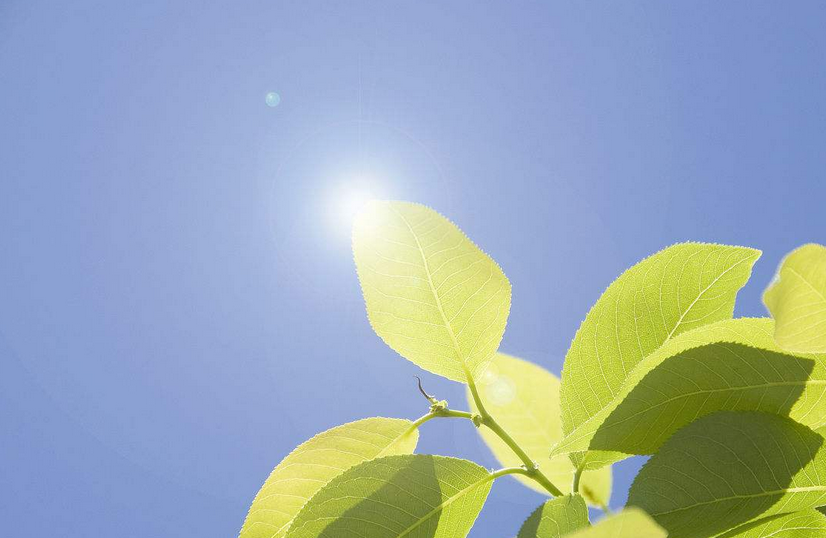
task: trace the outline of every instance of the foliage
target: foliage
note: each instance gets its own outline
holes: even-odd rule
[[[570,459],[564,454],[548,458],[549,448],[561,441],[562,433],[559,406],[559,379],[543,368],[530,362],[502,353],[496,353],[488,370],[478,384],[479,395],[489,411],[550,480],[564,493],[570,493],[576,469]],[[592,471],[585,471],[581,478],[581,486],[587,493],[590,503],[598,506],[607,505],[610,499],[612,475],[608,467]],[[479,428],[479,434],[502,465],[509,466],[522,464],[520,460],[503,440],[488,428]],[[548,492],[530,477],[516,475],[517,480],[540,493]],[[478,413],[472,394],[468,388],[467,395],[468,404],[472,412]]]
[[[826,353],[826,247],[815,244],[807,244],[791,252],[782,263],[775,280],[764,295],[764,302],[777,322],[775,333],[775,338],[780,346],[790,351]]]
[[[773,318],[732,318],[736,299],[761,253],[751,248],[698,243],[672,245],[630,268],[608,287],[584,319],[566,355],[561,380],[537,364],[498,351],[510,310],[511,286],[500,267],[448,220],[424,206],[403,202],[370,202],[355,219],[352,248],[369,320],[376,333],[396,352],[427,371],[465,384],[469,410],[455,410],[420,388],[431,409],[416,421],[372,417],[333,428],[303,443],[277,465],[255,498],[241,532],[241,538],[464,538],[472,527],[496,479],[509,475],[549,498],[524,520],[517,538],[737,538],[826,536],[826,397],[826,247],[810,244],[793,251],[784,261],[763,299]],[[464,459],[414,454],[420,427],[432,419],[455,418],[472,423],[503,467],[492,472]],[[611,464],[631,455],[652,455],[630,489],[628,505],[617,514],[610,514]],[[607,513],[592,526],[587,504]]]

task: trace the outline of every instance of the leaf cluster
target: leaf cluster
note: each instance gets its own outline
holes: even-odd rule
[[[466,384],[468,410],[456,410],[423,391],[431,407],[420,419],[368,418],[333,428],[301,444],[277,465],[251,504],[240,538],[464,538],[474,524],[495,480],[508,475],[550,498],[524,519],[517,538],[741,538],[826,536],[826,477],[826,246],[808,244],[788,254],[763,297],[771,318],[733,318],[735,300],[761,253],[751,248],[686,242],[668,247],[633,266],[611,283],[582,321],[565,358],[561,379],[537,364],[498,351],[511,307],[511,285],[501,268],[450,221],[427,207],[407,202],[370,202],[355,220],[353,235],[354,259],[371,327],[391,349],[427,371]],[[420,427],[432,419],[459,418],[475,428],[503,467],[493,472],[465,459],[415,453]],[[651,455],[631,486],[627,507],[615,514],[608,509],[611,491],[611,464],[633,455]],[[589,505],[606,513],[594,523],[589,520]]]

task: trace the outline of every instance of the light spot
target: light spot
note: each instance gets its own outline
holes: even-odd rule
[[[266,94],[265,101],[267,105],[272,108],[276,107],[280,104],[281,100],[280,95],[276,92],[270,92]]]
[[[495,382],[499,375],[499,370],[497,366],[491,361],[481,375],[479,379],[479,383],[483,385],[490,385]]]
[[[349,238],[356,215],[360,213],[370,201],[381,199],[377,194],[376,187],[377,183],[369,180],[364,176],[354,175],[339,183],[338,187],[329,189],[326,198],[326,212],[332,227],[339,233]],[[369,215],[365,222],[369,222]]]
[[[341,193],[338,203],[338,211],[340,219],[345,223],[349,224],[367,203],[376,198],[370,191],[364,190],[352,190],[347,192]]]
[[[516,396],[516,387],[514,382],[508,377],[501,374],[490,386],[488,392],[491,403],[497,406],[505,406],[512,402]]]

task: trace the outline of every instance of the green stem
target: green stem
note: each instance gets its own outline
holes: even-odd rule
[[[526,476],[530,476],[528,471],[523,467],[511,467],[501,469],[490,474],[490,479],[494,480],[500,477],[512,474],[521,474]]]
[[[536,465],[530,457],[487,411],[481,399],[474,381],[469,371],[465,368],[468,386],[478,412],[478,423],[489,428],[514,452],[523,463],[524,467],[504,469],[496,472],[494,478],[508,474],[522,474],[531,478],[537,482],[553,496],[557,497],[564,495]],[[454,418],[474,419],[475,415],[469,412],[446,409],[431,410],[432,411],[413,422],[407,433],[411,432],[430,420],[441,417]]]
[[[472,419],[474,415],[469,412],[452,410],[448,409],[442,409],[444,410],[432,411],[421,417],[412,423],[408,430],[404,435],[406,435],[418,428],[425,423],[435,418],[455,418]]]
[[[518,457],[523,463],[525,467],[525,475],[532,478],[546,489],[554,497],[562,496],[563,494],[547,477],[536,465],[534,461],[530,458],[518,444],[498,423],[487,411],[480,397],[474,380],[466,366],[465,371],[468,386],[478,411],[481,418],[481,424],[486,426],[499,436]]]
[[[580,485],[580,481],[583,469],[578,467],[575,471],[573,478],[572,493],[579,493]]]

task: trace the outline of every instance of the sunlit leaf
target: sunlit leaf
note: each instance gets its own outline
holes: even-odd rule
[[[582,497],[578,495],[570,496],[566,495],[549,500],[537,508],[522,525],[517,538],[559,538],[589,525],[588,512],[586,505]]]
[[[334,478],[350,468],[367,460],[384,456],[412,453],[417,444],[418,432],[409,420],[382,418],[368,418],[339,426],[319,434],[300,445],[278,464],[254,499],[240,534],[240,538],[280,538],[284,536],[290,523],[308,499]]]
[[[565,455],[548,458],[549,450],[562,438],[559,404],[559,379],[543,368],[530,362],[498,352],[477,384],[480,396],[487,410],[539,466],[549,479],[564,493],[570,492],[573,476],[575,469],[569,458]],[[580,484],[590,492],[591,502],[600,505],[608,504],[611,491],[611,470],[607,467],[596,471],[585,471]],[[507,467],[521,465],[521,461],[500,437],[487,428],[482,427],[477,430],[502,465]],[[546,490],[528,477],[515,475],[517,479],[538,492],[547,494]],[[476,411],[476,406],[468,389],[467,400],[472,410]]]
[[[509,282],[497,264],[476,246],[450,221],[425,206],[403,202],[370,202],[358,216],[354,225],[353,248],[356,265],[371,324],[378,335],[393,349],[422,368],[456,381],[466,382],[466,372],[476,375],[483,370],[499,346],[509,314],[511,291]]]
[[[826,503],[826,451],[823,447],[823,437],[806,427],[787,418],[766,413],[725,411],[703,417],[676,432],[640,471],[630,490],[628,503],[642,508],[670,533],[670,538],[703,538],[713,536],[762,517],[811,509]]]
[[[565,538],[667,538],[667,533],[641,510],[633,508],[627,508],[616,515],[612,515],[600,521],[593,526],[565,535]]]
[[[466,536],[486,500],[493,478],[485,469],[467,460],[425,455],[389,456],[371,460],[349,470],[331,481],[308,502],[295,519],[287,534],[287,538],[342,538],[347,537],[376,538],[462,538]]]
[[[639,362],[673,337],[700,326],[731,317],[737,292],[749,278],[752,266],[760,255],[759,251],[748,248],[711,244],[685,243],[669,247],[631,267],[609,286],[590,311],[581,325],[567,354],[562,374],[561,391],[563,430],[567,436],[612,402],[630,373]],[[620,454],[589,455],[587,462],[576,456],[577,463],[589,467],[623,458]]]
[[[746,524],[723,534],[718,538],[823,538],[826,534],[826,516],[815,510],[808,510],[793,513],[767,517],[751,523]]]
[[[807,244],[791,252],[783,261],[774,280],[763,296],[764,302],[776,321],[775,337],[779,345],[785,349],[801,352],[826,352],[826,247],[816,244]]]
[[[554,450],[554,454],[587,450],[612,450],[632,454],[653,454],[674,431],[698,417],[722,410],[751,410],[786,415],[805,425],[815,428],[823,426],[826,419],[826,355],[794,355],[779,348],[773,338],[773,321],[768,318],[744,318],[722,321],[698,328],[675,337],[639,363],[615,397],[608,405],[569,434]]]

